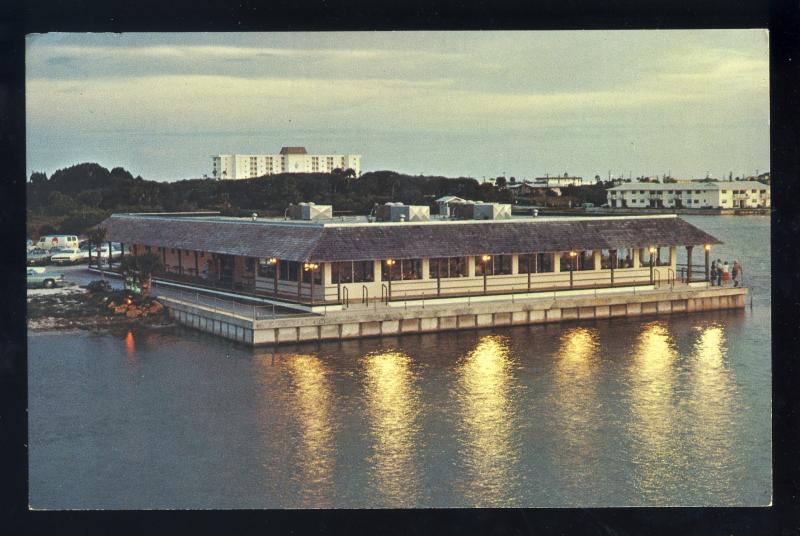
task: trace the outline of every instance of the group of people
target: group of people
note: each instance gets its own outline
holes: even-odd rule
[[[712,261],[710,269],[710,277],[711,285],[714,285],[722,287],[727,286],[729,281],[733,281],[733,287],[739,287],[743,272],[741,263],[735,259],[731,267],[727,261],[723,262],[720,258],[715,261]]]

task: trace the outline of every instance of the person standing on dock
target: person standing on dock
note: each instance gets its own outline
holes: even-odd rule
[[[722,269],[722,286],[728,287],[728,282],[730,279],[730,271],[729,266],[727,261],[726,260],[723,264]]]
[[[738,287],[740,283],[739,279],[742,274],[742,269],[741,265],[738,260],[734,260],[732,271],[731,273],[734,287]]]
[[[717,259],[717,286],[721,287],[722,285],[722,280],[723,276],[722,269],[722,263],[721,259]]]
[[[715,285],[718,274],[717,261],[712,261],[710,269],[710,279],[711,287]]]

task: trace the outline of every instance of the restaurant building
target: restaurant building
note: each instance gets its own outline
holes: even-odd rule
[[[623,287],[704,280],[707,276],[709,251],[719,240],[674,215],[607,217],[518,218],[491,220],[369,221],[366,217],[332,218],[330,207],[306,205],[287,211],[287,218],[235,218],[216,215],[148,214],[114,214],[100,225],[107,230],[108,240],[124,243],[136,255],[148,252],[161,256],[165,268],[157,277],[191,287],[221,289],[243,295],[259,296],[294,304],[347,304],[484,295],[504,296],[550,290]],[[688,260],[681,273],[677,265],[678,248],[685,248]]]

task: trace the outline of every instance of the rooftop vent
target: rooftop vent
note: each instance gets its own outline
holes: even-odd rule
[[[390,221],[394,222],[401,221],[426,221],[430,220],[430,210],[428,206],[414,205],[406,205],[402,203],[393,202],[389,202],[381,206],[376,207],[376,217],[377,221]]]
[[[286,211],[288,219],[295,220],[305,220],[310,221],[315,220],[332,219],[333,216],[332,205],[318,205],[312,202],[307,203],[303,202],[296,205],[290,205]]]

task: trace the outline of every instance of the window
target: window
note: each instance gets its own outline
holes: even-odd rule
[[[610,250],[606,249],[601,249],[601,269],[611,269],[611,254]]]
[[[485,271],[485,275],[506,275],[512,273],[511,263],[512,257],[511,255],[494,255],[487,261],[483,261],[481,257],[475,257],[475,276],[483,276]]]
[[[723,194],[727,194],[727,190],[721,190],[722,195]]]
[[[287,261],[281,260],[279,267],[279,280],[288,281],[298,281],[298,269],[300,263],[292,261]]]
[[[276,264],[270,264],[265,260],[260,260],[258,264],[257,271],[257,275],[258,277],[274,279],[276,272]]]
[[[630,248],[621,248],[617,250],[616,259],[616,268],[622,269],[629,268],[633,268],[633,250]]]
[[[255,269],[255,259],[251,257],[247,257],[246,259],[245,257],[245,271],[248,272],[252,273]]]
[[[535,253],[531,254],[519,254],[518,271],[520,274],[535,273],[542,273],[553,272],[553,253]]]
[[[313,273],[313,280],[314,284],[322,284],[322,270],[319,264],[316,270],[306,269],[304,265],[302,268],[303,272],[302,273],[303,283],[310,283],[312,275]]]
[[[402,259],[400,260],[396,260],[394,265],[388,266],[386,262],[382,262],[382,280],[389,280],[390,276],[390,267],[391,269],[391,280],[416,280],[422,278],[421,259]]]
[[[374,281],[374,261],[345,261],[332,264],[332,283],[370,282]]]
[[[445,258],[432,258],[429,262],[429,270],[431,278],[443,278],[466,277],[468,272],[467,267],[467,257],[453,257],[449,258]]]
[[[594,270],[594,256],[592,250],[582,250],[577,252],[578,254],[576,258],[577,260],[577,270],[583,271],[588,270]]]

